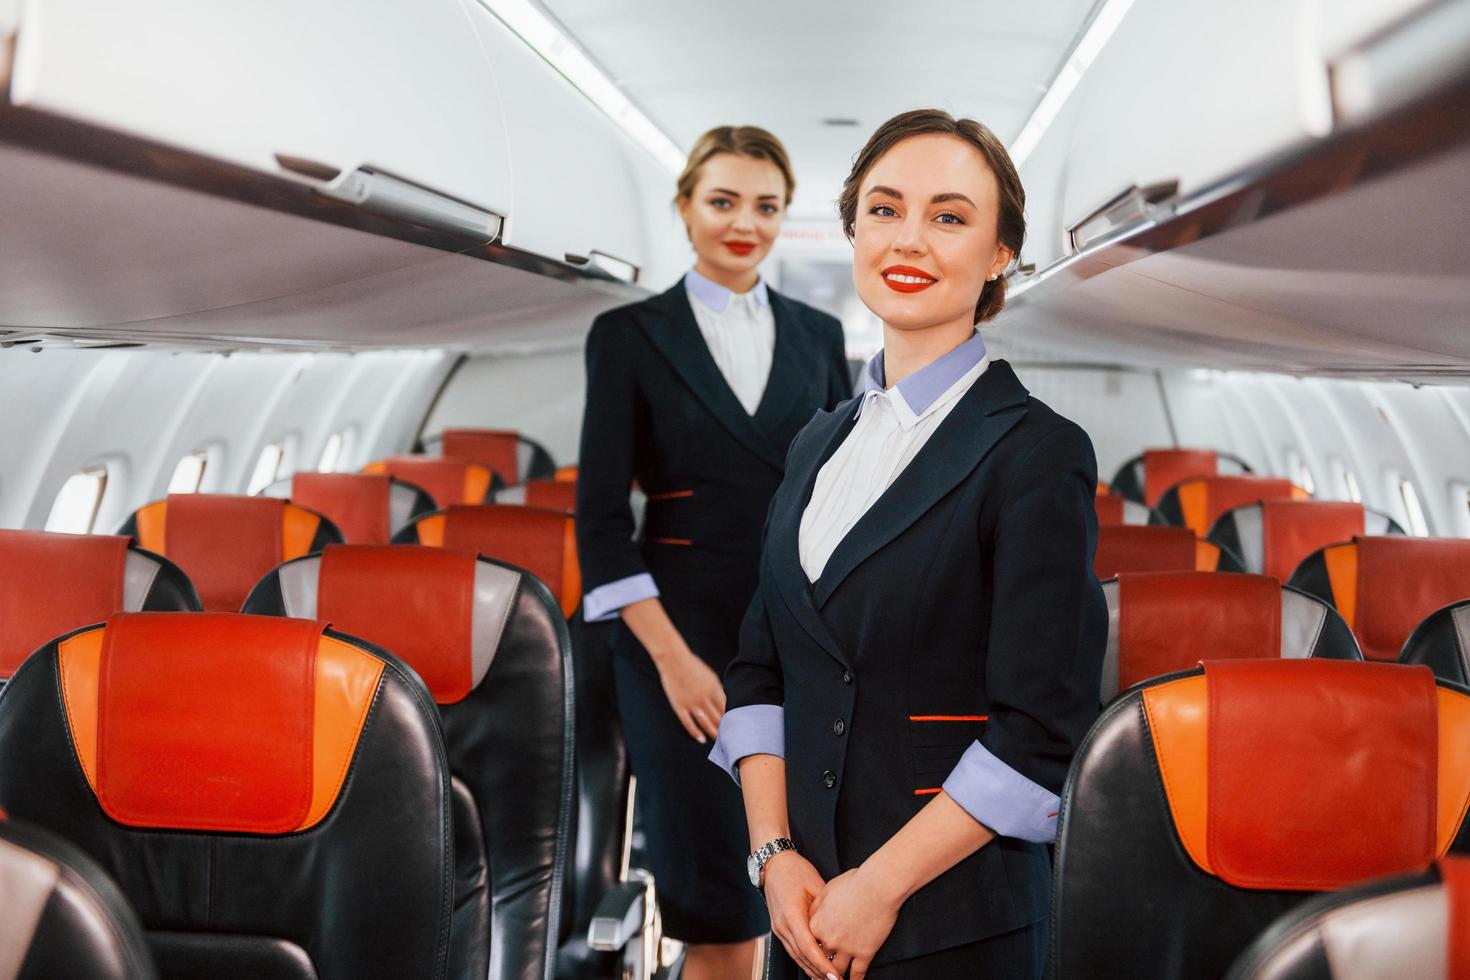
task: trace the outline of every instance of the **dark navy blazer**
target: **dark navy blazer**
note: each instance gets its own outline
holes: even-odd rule
[[[768,290],[776,330],[773,360],[766,388],[754,416],[745,411],[705,345],[682,281],[663,294],[604,313],[594,323],[586,343],[587,391],[577,480],[576,525],[584,593],[649,572],[674,623],[696,654],[720,672],[735,655],[741,618],[755,590],[762,526],[769,502],[782,478],[785,454],[794,436],[818,412],[850,396],[841,324],[829,315]],[[635,479],[648,499],[640,539],[635,541],[629,490]],[[641,661],[647,657],[630,633],[621,627],[614,632],[614,648]]]
[[[826,879],[861,864],[917,813],[965,758],[972,755],[1034,797],[1059,795],[1070,760],[1098,711],[1097,694],[1107,632],[1105,600],[1094,573],[1096,464],[1086,432],[1029,395],[1006,362],[997,360],[969,389],[906,468],[841,541],[816,582],[809,584],[798,557],[798,529],[818,472],[853,428],[854,400],[816,417],[791,446],[786,479],[772,502],[757,594],[743,623],[740,654],[726,673],[727,709],[781,705],[791,832],[802,851]],[[1002,835],[922,889],[907,902],[875,963],[904,959],[983,939],[1044,919],[1049,912],[1050,866],[1042,835],[1054,833],[1054,811],[1030,820],[1051,828],[1027,840]],[[978,807],[1005,814],[1018,804],[1004,785]]]

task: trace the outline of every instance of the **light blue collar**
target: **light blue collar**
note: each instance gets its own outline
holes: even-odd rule
[[[689,295],[716,313],[724,313],[735,293],[731,290],[711,280],[691,268],[684,278],[685,287]],[[749,293],[758,307],[765,307],[769,305],[768,289],[762,278]]]
[[[980,332],[976,330],[970,339],[904,379],[894,387],[915,416],[921,415],[966,374],[978,365],[987,355],[987,349]],[[884,390],[884,354],[881,349],[868,363],[862,374],[860,394],[866,396],[867,392]]]

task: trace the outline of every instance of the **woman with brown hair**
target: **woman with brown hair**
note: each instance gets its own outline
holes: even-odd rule
[[[884,348],[867,366],[856,398],[816,417],[795,440],[768,521],[757,594],[743,623],[739,655],[726,674],[727,711],[712,758],[741,782],[750,830],[752,880],[762,885],[773,924],[772,977],[1037,977],[1043,968],[1051,881],[1046,843],[1054,838],[1061,787],[1072,755],[1094,717],[1106,632],[1106,606],[1094,575],[1096,466],[1090,440],[1080,428],[1029,395],[1005,360],[991,360],[976,325],[995,317],[1004,305],[1006,268],[1018,257],[1025,233],[1023,188],[1003,145],[983,124],[921,109],[885,122],[858,155],[838,203],[854,248],[853,280],[860,297],[884,324]]]
[[[679,179],[675,201],[695,253],[694,268],[664,294],[603,314],[594,322],[586,344],[587,387],[576,506],[578,546],[585,588],[583,612],[589,622],[620,618],[613,636],[615,689],[666,934],[688,943],[685,980],[748,977],[756,938],[769,929],[763,901],[744,880],[747,829],[737,789],[704,759],[726,703],[719,676],[736,653],[741,617],[755,591],[762,524],[791,440],[816,411],[835,405],[850,394],[841,328],[835,319],[769,289],[757,270],[774,243],[794,188],[791,166],[779,140],[756,126],[722,126],[700,137]],[[637,541],[628,491],[635,480],[647,497],[645,519]]]

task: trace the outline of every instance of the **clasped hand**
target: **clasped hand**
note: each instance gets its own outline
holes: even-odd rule
[[[886,896],[888,890],[868,880],[861,868],[851,870],[825,883],[810,862],[795,852],[782,852],[767,863],[765,891],[773,932],[792,958],[812,980],[845,977],[862,980],[874,955],[886,940],[896,921],[900,902]]]

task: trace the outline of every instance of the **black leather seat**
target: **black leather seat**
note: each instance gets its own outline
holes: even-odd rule
[[[409,482],[382,474],[298,472],[291,477],[274,482],[261,491],[262,495],[285,499],[321,514],[333,522],[349,544],[388,544],[393,533],[418,515],[435,509],[434,500],[426,491]]]
[[[1364,535],[1403,535],[1403,529],[1386,514],[1353,502],[1302,500],[1273,500],[1234,508],[1219,516],[1209,531],[1208,540],[1239,555],[1246,571],[1256,574],[1268,574],[1286,583],[1301,562],[1319,548]]]
[[[1184,573],[1126,573],[1102,584],[1109,612],[1109,629],[1099,702],[1107,704],[1121,691],[1158,676],[1192,668],[1202,660],[1260,658],[1362,660],[1354,635],[1336,611],[1316,598],[1282,585],[1267,576]]]
[[[1154,506],[1151,522],[1168,526],[1189,527],[1198,537],[1206,537],[1217,519],[1231,509],[1268,500],[1304,500],[1310,497],[1307,491],[1282,478],[1241,475],[1189,478],[1176,483],[1165,492]]]
[[[405,546],[335,546],[278,567],[257,586],[246,605],[247,612],[330,621],[339,629],[392,651],[420,674],[440,708],[451,773],[463,798],[456,810],[456,906],[451,977],[526,980],[548,976],[562,935],[574,830],[575,746],[573,736],[574,687],[567,625],[546,587],[524,570],[458,550]]]
[[[335,525],[318,513],[276,498],[212,494],[171,494],[165,499],[148,504],[132,513],[118,533],[135,538],[143,548],[172,560],[190,577],[206,612],[237,612],[253,585],[276,564],[344,540]]]
[[[0,974],[12,980],[146,980],[158,976],[138,921],[115,884],[91,859],[67,842],[32,825],[0,816],[0,893],[4,903],[0,913]]]
[[[452,901],[449,775],[437,713],[421,681],[393,656],[313,621],[212,613],[122,614],[54,641],[26,661],[4,692],[0,721],[0,798],[12,815],[58,833],[93,858],[117,883],[143,923],[160,975],[166,978],[267,976],[319,980],[377,977],[445,977]]]
[[[59,635],[102,621],[117,612],[152,611],[196,611],[201,607],[193,585],[176,565],[159,555],[142,550],[122,536],[81,535],[0,529],[0,676],[0,688],[28,655]]]
[[[1205,476],[1250,474],[1252,468],[1241,458],[1232,454],[1213,450],[1182,448],[1161,448],[1148,450],[1125,461],[1116,472],[1110,484],[1111,492],[1150,507],[1154,506],[1170,487],[1184,479]]]
[[[1105,977],[1166,978],[1218,977],[1270,923],[1316,893],[1341,889],[1379,876],[1421,868],[1446,853],[1470,850],[1463,814],[1470,799],[1470,692],[1435,680],[1422,666],[1319,660],[1206,661],[1203,668],[1161,678],[1118,698],[1094,725],[1073,762],[1063,794],[1057,846],[1052,926],[1053,975],[1059,980]]]
[[[1306,901],[1273,924],[1233,965],[1225,980],[1456,980],[1470,976],[1470,858],[1446,858],[1427,870],[1389,878]]]
[[[1438,678],[1470,687],[1470,599],[1466,599],[1437,610],[1424,619],[1405,642],[1398,662],[1406,664],[1422,664],[1429,667]]]

